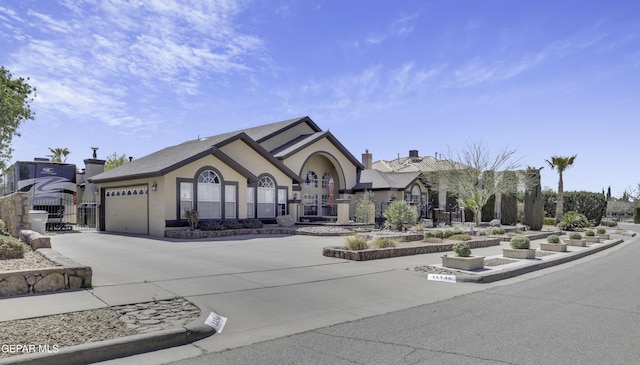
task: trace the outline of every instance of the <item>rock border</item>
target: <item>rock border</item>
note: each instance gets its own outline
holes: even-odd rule
[[[358,261],[363,261],[380,259],[404,256],[452,251],[453,242],[449,243],[434,243],[417,246],[361,250],[359,251],[347,250],[337,247],[327,247],[323,248],[323,256]],[[497,238],[489,238],[485,239],[475,239],[468,242],[472,249],[494,246],[499,246],[501,241]]]
[[[48,268],[20,270],[0,272],[0,298],[21,295],[43,293],[50,293],[65,290],[75,290],[83,288],[91,288],[92,284],[92,271],[91,267],[82,265],[64,256],[58,252],[50,248],[50,238],[33,231],[20,231],[24,241],[33,247],[35,251],[39,253],[47,259],[59,266]]]

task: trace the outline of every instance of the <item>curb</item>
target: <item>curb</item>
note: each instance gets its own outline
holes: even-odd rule
[[[624,239],[618,239],[604,245],[581,251],[569,253],[557,258],[531,264],[518,268],[505,270],[498,272],[486,274],[470,274],[456,275],[458,281],[464,282],[489,283],[514,277],[535,271],[555,266],[579,259],[602,251],[623,243]]]
[[[202,314],[195,320],[183,327],[175,327],[155,332],[122,337],[104,341],[66,347],[54,353],[42,353],[19,355],[0,360],[0,364],[10,364],[31,365],[44,364],[59,365],[86,364],[116,359],[188,344],[213,335],[215,330],[204,323],[212,309],[198,306]]]

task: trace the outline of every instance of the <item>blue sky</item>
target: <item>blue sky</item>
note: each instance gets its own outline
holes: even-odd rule
[[[638,135],[640,131],[640,1],[514,1],[508,0],[412,1],[324,1],[302,0],[220,1],[164,1],[0,0],[0,62],[17,76],[29,77],[39,93],[33,105],[37,117],[20,128],[22,137],[14,139],[14,161],[46,156],[50,147],[67,147],[71,152],[67,161],[81,166],[95,145],[101,158],[114,153],[137,157],[195,138],[308,115],[323,129],[329,130],[358,158],[368,148],[375,160],[406,156],[411,148],[427,156],[459,149],[468,141],[481,140],[493,150],[513,147],[523,166],[543,167],[552,155],[578,155],[573,167],[565,172],[565,190],[601,191],[610,185],[615,196],[640,183]],[[557,173],[546,166],[542,171],[542,186],[557,188]]]

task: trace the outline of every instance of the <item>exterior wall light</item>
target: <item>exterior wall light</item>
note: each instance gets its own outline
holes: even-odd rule
[[[157,183],[154,181],[151,186],[151,190],[154,191],[158,190],[157,189]]]

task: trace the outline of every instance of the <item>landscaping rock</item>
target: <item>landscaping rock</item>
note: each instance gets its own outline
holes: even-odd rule
[[[284,215],[276,217],[276,221],[279,226],[288,227],[296,226],[295,225],[295,221],[292,216],[288,215]]]

